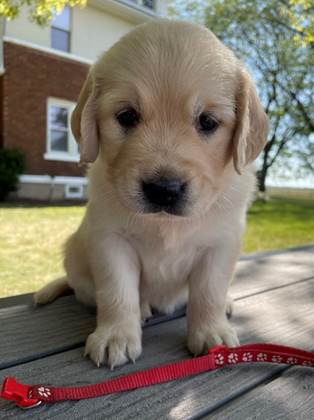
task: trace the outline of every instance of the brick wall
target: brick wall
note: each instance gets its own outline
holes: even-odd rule
[[[65,176],[83,176],[82,169],[78,168],[77,163],[46,160],[42,157],[46,151],[46,117],[47,97],[53,97],[76,102],[79,93],[88,71],[88,65],[9,42],[4,42],[4,56],[5,74],[3,78],[2,94],[3,108],[3,143],[6,148],[17,148],[24,151],[26,155],[26,169],[25,173],[38,175]]]

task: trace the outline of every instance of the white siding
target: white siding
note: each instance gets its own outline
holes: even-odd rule
[[[102,52],[106,50],[122,36],[135,27],[135,24],[129,22],[91,7],[87,7],[83,9],[77,8],[72,9],[72,26],[73,30],[71,34],[71,52],[76,55],[95,60]]]
[[[140,6],[128,7],[125,0],[125,3],[112,0],[90,0],[93,4],[82,9],[76,7],[71,10],[71,45],[70,54],[90,60],[94,61],[102,52],[106,50],[122,36],[136,26],[136,24],[149,20],[157,16],[154,12],[143,7],[140,11]],[[50,48],[51,42],[51,33],[50,26],[41,27],[28,19],[28,8],[24,6],[21,10],[19,17],[11,21],[6,22],[5,36],[10,39],[39,46],[46,48]],[[165,5],[167,0],[156,0],[157,4],[157,10],[162,10]],[[133,1],[128,1],[131,6]]]
[[[3,55],[3,37],[5,34],[5,29],[4,31],[5,26],[5,22],[4,18],[0,17],[0,76],[2,75],[4,70]]]
[[[47,26],[43,28],[30,21],[28,18],[28,10],[26,7],[22,7],[19,17],[11,21],[6,21],[6,28],[5,35],[22,41],[26,41],[35,44],[46,47],[50,47],[50,28],[51,27]]]

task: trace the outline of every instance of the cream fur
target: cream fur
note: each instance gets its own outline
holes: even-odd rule
[[[92,69],[81,95],[72,120],[73,131],[84,155],[81,159],[92,162],[89,174],[89,201],[83,223],[66,244],[65,265],[68,286],[74,289],[77,298],[87,304],[97,304],[97,328],[88,338],[85,351],[98,366],[105,361],[112,367],[137,358],[141,352],[141,320],[150,316],[152,306],[168,314],[187,300],[188,347],[195,354],[202,353],[207,347],[224,342],[230,346],[238,344],[237,335],[226,319],[227,293],[240,248],[240,238],[244,228],[246,211],[255,183],[254,170],[250,164],[262,149],[267,131],[267,121],[250,78],[232,52],[222,45],[212,33],[195,25],[181,22],[159,21],[139,26],[99,59]],[[184,216],[174,216],[163,214],[144,214],[137,184],[142,176],[153,174],[161,168],[176,172],[190,183],[189,198]],[[130,104],[140,110],[142,120],[138,127],[126,136],[114,117],[117,112]],[[208,138],[203,138],[195,128],[195,117],[204,109],[211,111],[220,121],[220,128]],[[35,303],[45,303],[54,299],[65,288],[63,280],[45,287],[34,296]]]

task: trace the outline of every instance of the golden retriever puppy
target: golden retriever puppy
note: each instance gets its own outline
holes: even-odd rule
[[[90,71],[72,116],[72,130],[80,146],[81,160],[90,163],[89,180],[89,200],[85,216],[78,230],[67,242],[65,254],[66,278],[57,280],[35,294],[35,303],[41,304],[52,300],[71,287],[80,301],[97,305],[97,328],[87,339],[86,352],[97,365],[106,362],[112,367],[138,358],[141,353],[141,321],[151,316],[152,307],[168,314],[187,301],[188,347],[192,353],[198,354],[217,344],[238,345],[238,337],[226,318],[227,293],[240,249],[240,238],[245,225],[246,210],[255,184],[252,162],[263,148],[268,126],[267,119],[250,78],[238,59],[208,30],[189,23],[161,20],[139,26],[124,37],[99,59]]]

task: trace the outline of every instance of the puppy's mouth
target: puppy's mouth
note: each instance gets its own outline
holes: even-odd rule
[[[187,203],[188,183],[177,177],[158,176],[153,178],[142,180],[140,182],[140,188],[143,206],[143,210],[142,213],[147,214],[155,214],[160,217],[179,216],[185,216],[185,212]]]

